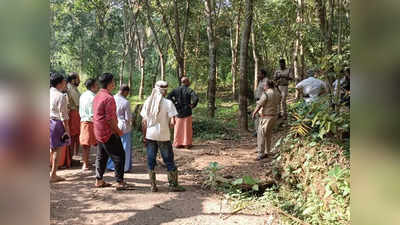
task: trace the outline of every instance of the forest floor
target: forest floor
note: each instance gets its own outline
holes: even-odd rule
[[[140,148],[134,149],[133,172],[124,174],[126,181],[136,186],[136,190],[124,191],[117,191],[113,188],[98,189],[94,187],[95,177],[94,169],[88,173],[81,173],[79,168],[60,170],[58,174],[68,180],[51,185],[51,214],[50,223],[55,225],[68,224],[95,224],[114,225],[119,224],[162,225],[183,225],[187,224],[198,225],[227,224],[225,225],[242,224],[257,225],[274,224],[273,212],[249,213],[244,211],[234,212],[228,202],[224,200],[223,196],[209,190],[204,190],[200,185],[207,179],[207,175],[203,172],[210,162],[216,162],[225,167],[219,172],[224,176],[240,177],[246,174],[264,181],[269,165],[269,160],[255,161],[256,155],[256,138],[250,134],[246,134],[235,140],[196,141],[192,149],[175,149],[175,159],[180,172],[180,182],[188,191],[179,193],[168,192],[168,186],[166,170],[162,165],[161,158],[156,169],[159,192],[153,193],[149,191],[150,186],[146,168],[144,150]],[[106,172],[105,181],[114,182],[114,172]],[[285,129],[280,129],[273,137],[274,141],[283,135]],[[91,159],[94,163],[95,153],[92,149]]]

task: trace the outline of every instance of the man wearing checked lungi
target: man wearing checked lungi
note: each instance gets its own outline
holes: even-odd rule
[[[67,104],[67,95],[64,93],[66,89],[66,80],[61,74],[57,73],[52,73],[50,77],[50,119],[49,123],[50,139],[50,151],[51,163],[50,182],[56,182],[65,180],[64,178],[57,176],[56,172],[57,170],[57,166],[58,154],[63,146],[69,145],[70,138],[69,119]]]

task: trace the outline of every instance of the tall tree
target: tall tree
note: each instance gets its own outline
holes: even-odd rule
[[[257,37],[256,32],[255,23],[253,23],[252,31],[251,32],[251,36],[252,48],[254,64],[254,77],[253,92],[255,92],[257,87],[258,81],[258,76],[260,64],[259,56],[257,46],[256,35]]]
[[[149,0],[145,0],[145,3],[147,20],[152,31],[154,37],[157,50],[157,51],[159,55],[159,60],[160,68],[161,80],[165,80],[165,57],[163,51],[163,50],[160,39],[159,38],[158,32],[156,29],[151,16],[152,15],[152,11],[149,2]]]
[[[133,17],[133,22],[134,30],[136,38],[137,50],[139,58],[140,77],[139,94],[139,99],[141,100],[143,99],[144,83],[145,78],[144,76],[145,58],[144,49],[145,51],[146,35],[143,26],[138,27],[138,21],[136,17]],[[139,31],[140,28],[140,33]]]
[[[104,43],[105,39],[106,21],[106,17],[109,12],[110,8],[110,1],[108,0],[91,0],[90,2],[92,3],[95,9],[96,19],[96,28],[97,32],[96,33],[98,43],[97,46],[97,69],[96,74],[100,74],[103,73],[104,58],[105,54],[106,54],[103,46],[101,45]]]
[[[326,0],[315,0],[317,5],[318,15],[320,23],[320,29],[322,36],[323,39],[325,43],[325,49],[327,53],[330,53],[332,49],[332,45],[331,36],[329,32],[329,22],[327,18],[327,11],[326,4]],[[332,0],[328,0],[330,1]]]
[[[210,117],[214,117],[215,111],[215,106],[216,84],[216,48],[214,24],[215,18],[214,20],[215,14],[215,0],[205,0],[205,13],[207,17],[207,32],[209,52],[209,65],[208,88],[207,94],[208,100],[208,113]]]
[[[238,53],[239,47],[240,29],[241,18],[242,8],[242,1],[240,0],[238,1],[233,1],[232,4],[232,12],[230,30],[230,36],[231,58],[231,65],[232,87],[232,99],[235,100],[237,99],[237,95],[236,90],[237,84],[238,62]],[[236,7],[238,7],[237,9],[236,11]]]
[[[239,125],[241,132],[248,132],[248,117],[247,113],[248,99],[248,47],[250,35],[253,16],[253,0],[245,0],[245,19],[243,22],[243,29],[241,38],[240,55],[240,69],[239,92]]]
[[[296,12],[296,21],[297,25],[296,32],[296,38],[294,46],[293,61],[293,66],[294,74],[296,82],[297,82],[301,81],[304,77],[304,60],[303,39],[303,29],[302,29],[304,21],[304,0],[296,0],[297,5]],[[297,90],[296,91],[296,98],[298,98],[299,94]]]
[[[181,7],[178,4],[178,0],[173,0],[172,8],[173,12],[174,29],[172,29],[171,24],[171,18],[167,18],[167,14],[165,9],[165,5],[164,8],[159,0],[156,0],[157,5],[158,9],[162,16],[162,20],[166,29],[174,54],[176,60],[178,65],[177,68],[177,76],[179,84],[181,79],[185,74],[185,41],[188,24],[189,18],[190,9],[190,5],[189,0],[185,0],[186,4],[183,22],[183,25],[181,25],[179,8]],[[173,30],[175,34],[173,36]]]

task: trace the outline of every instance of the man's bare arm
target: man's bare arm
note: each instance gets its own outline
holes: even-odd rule
[[[70,120],[65,120],[63,121],[62,121],[64,126],[65,132],[70,136],[69,121]]]
[[[116,119],[114,119],[107,121],[107,122],[111,128],[114,132],[115,133],[119,136],[122,136],[123,134],[123,132],[118,128],[117,121]]]
[[[262,107],[261,105],[257,105],[253,113],[252,114],[252,119],[254,119],[256,114],[257,114]]]

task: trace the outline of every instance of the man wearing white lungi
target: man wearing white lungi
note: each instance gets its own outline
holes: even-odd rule
[[[132,121],[131,106],[129,100],[126,99],[129,94],[130,88],[126,85],[122,85],[118,93],[114,97],[116,104],[117,111],[118,127],[124,134],[120,137],[125,153],[125,159],[124,172],[127,172],[131,170],[132,163],[131,144],[132,124],[131,126]],[[114,164],[110,158],[107,163],[107,169],[114,170]]]

